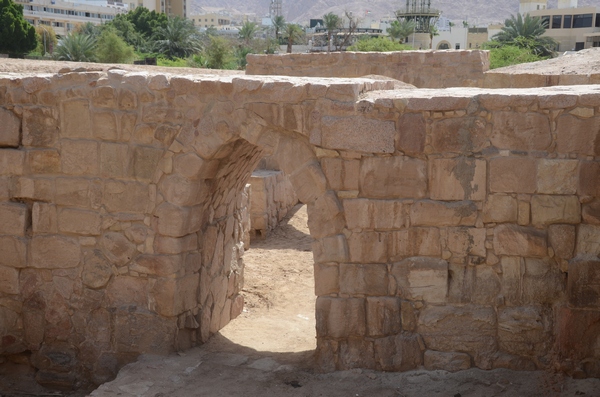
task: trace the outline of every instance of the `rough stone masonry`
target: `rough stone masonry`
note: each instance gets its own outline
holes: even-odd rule
[[[107,72],[72,72],[34,76],[0,75],[0,352],[2,359],[28,363],[38,369],[37,380],[44,385],[71,389],[85,382],[101,383],[115,376],[117,370],[143,353],[165,353],[202,343],[242,311],[243,243],[248,198],[245,186],[256,164],[267,154],[275,157],[309,211],[309,225],[314,244],[318,366],[324,371],[361,367],[397,372],[419,367],[453,370],[470,367],[528,369],[557,367],[571,374],[600,377],[600,86],[492,90],[472,88],[392,90],[394,82],[319,78],[179,76],[111,70]]]

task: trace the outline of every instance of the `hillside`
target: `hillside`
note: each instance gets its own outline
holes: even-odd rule
[[[312,18],[319,18],[330,11],[341,15],[346,10],[351,11],[359,15],[365,15],[366,11],[370,11],[369,17],[375,20],[382,17],[393,16],[394,11],[406,5],[404,0],[364,0],[360,1],[354,0],[283,0],[283,13],[286,20],[296,22],[304,22]],[[519,0],[432,0],[432,7],[441,10],[444,16],[457,21],[467,20],[472,24],[485,24],[495,22],[502,22],[512,14],[518,13]],[[252,13],[260,16],[268,14],[270,0],[192,0],[192,11],[204,6],[233,9],[243,13]],[[597,4],[597,0],[579,0],[579,5],[584,6]],[[556,0],[548,2],[551,9],[556,7]]]

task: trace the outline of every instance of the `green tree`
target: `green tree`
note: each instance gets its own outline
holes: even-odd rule
[[[505,20],[505,26],[501,28],[501,32],[492,37],[492,40],[502,44],[511,45],[515,45],[519,47],[527,47],[532,49],[536,55],[544,56],[548,57],[553,55],[557,44],[555,40],[549,37],[541,37],[545,32],[547,25],[538,17],[532,17],[526,13],[524,17],[517,13],[517,18],[513,15],[508,19]]]
[[[337,15],[331,12],[330,13],[323,15],[323,20],[324,26],[327,30],[328,52],[332,51],[331,50],[331,42],[332,36],[334,31],[340,28],[342,24],[342,19]]]
[[[223,37],[219,36],[210,36],[210,43],[205,51],[206,61],[207,67],[214,69],[224,69],[227,64],[232,61],[232,47],[228,40]]]
[[[77,25],[74,30],[76,34],[77,33],[84,35],[89,36],[96,40],[98,39],[102,31],[102,27],[94,24],[90,22],[85,22],[87,23]]]
[[[54,29],[50,26],[39,25],[39,26],[35,28],[38,42],[38,45],[35,51],[43,56],[47,54],[52,54],[52,53],[58,42]]]
[[[387,29],[387,32],[392,39],[396,39],[400,42],[404,42],[407,37],[415,31],[416,23],[412,20],[404,19],[401,21],[394,21],[390,24],[390,28]]]
[[[80,62],[92,62],[96,61],[95,53],[96,45],[95,39],[91,36],[74,32],[67,35],[60,39],[53,55],[56,59],[61,60]]]
[[[108,63],[130,63],[135,56],[133,47],[129,45],[118,35],[116,30],[112,27],[106,27],[102,32],[97,42],[96,56],[99,62]]]
[[[433,49],[433,39],[434,37],[439,35],[439,33],[436,25],[432,24],[429,27],[429,33],[428,31],[430,38],[430,49]]]
[[[24,19],[23,14],[23,6],[15,3],[11,0],[0,0],[0,53],[6,53],[13,56],[20,56],[34,50],[37,46],[37,41],[35,28]]]
[[[146,52],[149,50],[148,41],[147,37],[143,34],[137,31],[135,25],[125,16],[128,14],[118,14],[115,19],[108,23],[106,26],[114,28],[119,36],[128,44],[134,47],[137,51]]]
[[[258,30],[258,27],[256,23],[248,21],[247,22],[246,20],[240,29],[239,34],[239,38],[243,40],[243,42],[248,46],[250,42],[254,37]]]
[[[275,38],[279,43],[280,37],[280,32],[284,30],[286,25],[286,22],[283,16],[275,16],[272,20],[273,25],[275,32]]]
[[[183,58],[187,57],[201,50],[201,45],[200,36],[192,21],[176,17],[168,19],[166,26],[156,28],[153,37],[155,50],[172,59],[176,57]]]
[[[284,33],[284,37],[287,41],[287,53],[292,53],[292,47],[293,43],[298,41],[304,36],[304,32],[300,26],[296,24],[287,24]]]
[[[374,38],[365,37],[360,39],[354,44],[347,49],[348,51],[367,52],[378,52],[401,51],[411,49],[413,48],[404,44],[398,43],[389,39],[382,37],[378,38],[374,37]]]
[[[151,11],[144,7],[137,7],[136,9],[125,14],[124,17],[134,25],[137,32],[143,35],[147,38],[150,38],[158,28],[165,28],[168,22],[168,18],[166,14],[158,13],[155,11]]]

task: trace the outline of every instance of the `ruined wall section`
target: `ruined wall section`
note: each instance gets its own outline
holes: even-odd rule
[[[311,77],[338,77],[342,78],[359,77],[370,75],[380,75],[390,77],[414,85],[419,88],[472,87],[482,87],[484,82],[484,73],[489,70],[489,52],[477,50],[465,50],[461,51],[410,51],[379,53],[347,52],[323,53],[308,53],[269,55],[248,54],[247,59],[246,75],[273,75]]]

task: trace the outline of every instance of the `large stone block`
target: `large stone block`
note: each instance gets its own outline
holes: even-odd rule
[[[148,279],[128,276],[114,276],[107,285],[103,303],[105,307],[138,306],[145,309],[148,305],[148,298],[149,288]]]
[[[321,121],[321,128],[322,146],[329,149],[343,149],[371,153],[393,153],[395,149],[395,141],[396,131],[395,122],[376,119],[369,119],[362,116],[340,117],[324,116]]]
[[[482,228],[473,228],[462,227],[458,228],[447,228],[447,248],[452,254],[460,257],[464,257],[470,255],[482,257],[486,257],[485,239],[486,241],[486,229]]]
[[[170,317],[178,315],[188,310],[194,309],[198,304],[197,300],[199,281],[200,279],[198,274],[191,274],[176,279],[170,278],[160,278],[152,291],[156,305],[157,312],[164,316]]]
[[[91,138],[92,134],[92,125],[90,119],[89,100],[85,99],[77,99],[63,102],[62,107],[62,123],[61,136],[71,138]],[[100,87],[104,90],[111,89],[110,87]]]
[[[501,111],[497,112],[493,112],[492,119],[493,127],[491,137],[491,141],[493,145],[500,149],[523,150],[529,151],[536,150],[546,150],[550,145],[552,141],[552,137],[550,129],[550,121],[547,115],[539,113],[525,112],[523,113],[511,111]]]
[[[540,195],[534,195],[531,200],[531,210],[532,224],[537,225],[543,225],[559,223],[573,224],[577,224],[581,222],[581,206],[577,196],[562,196]]]
[[[89,180],[81,178],[57,178],[55,182],[56,194],[56,204],[61,205],[85,208],[91,207],[92,197],[94,196],[92,187]]]
[[[439,228],[429,227],[415,227],[407,230],[403,230],[392,232],[390,236],[389,247],[389,260],[394,261],[401,260],[410,256],[440,256],[442,251],[441,247],[440,232]]]
[[[346,160],[339,158],[322,158],[321,161],[322,170],[326,177],[331,189],[336,190],[358,190],[359,185],[358,180],[360,161],[358,160]]]
[[[368,297],[366,307],[367,331],[367,335],[373,337],[388,336],[400,334],[402,330],[401,318],[400,299],[395,297]]]
[[[107,232],[101,237],[100,244],[102,251],[112,264],[119,266],[122,266],[128,263],[133,259],[136,252],[135,245],[128,240],[122,233],[114,232]]]
[[[201,204],[205,201],[208,189],[204,181],[192,181],[174,173],[173,175],[164,176],[158,185],[159,190],[167,202],[181,206],[191,206]]]
[[[315,163],[310,163],[290,175],[290,181],[292,184],[299,200],[303,203],[310,203],[326,192],[327,181],[320,167]]]
[[[20,290],[19,287],[19,271],[14,267],[9,267],[0,265],[0,293],[6,294],[13,295],[19,294]]]
[[[84,264],[82,276],[82,283],[89,288],[96,289],[106,286],[113,274],[111,265],[100,250],[87,251],[84,256]]]
[[[82,235],[100,235],[102,219],[100,215],[96,212],[66,208],[58,211],[58,230],[63,233],[70,233]]]
[[[600,155],[600,117],[583,119],[569,114],[564,114],[557,118],[557,151],[560,153],[574,153],[583,155],[596,156]]]
[[[525,258],[524,263],[524,273],[522,276],[522,289],[521,296],[523,303],[530,304],[553,304],[564,299],[564,292],[566,284],[566,276],[560,269],[559,265],[552,259]]]
[[[102,176],[112,178],[121,178],[129,176],[130,170],[130,156],[129,145],[126,144],[102,142],[100,145],[100,171]]]
[[[387,261],[388,245],[388,234],[384,233],[363,231],[354,233],[348,237],[348,245],[351,262],[360,263],[384,263]]]
[[[394,263],[391,268],[392,284],[393,287],[391,292],[405,299],[412,300],[422,300],[429,303],[441,303],[446,302],[448,291],[448,263],[444,260],[435,258],[417,257],[411,257],[398,263]]]
[[[332,294],[337,294],[339,291],[339,265],[335,264],[325,264],[315,263],[314,267],[315,289],[315,295],[322,296]]]
[[[21,150],[11,149],[4,149],[0,148],[0,175],[4,175],[15,176],[23,175],[24,171],[24,166],[25,152]]]
[[[487,168],[486,161],[470,158],[461,157],[454,159],[436,159],[431,162],[430,190],[432,199],[441,200],[473,200],[480,201],[485,199],[486,193],[486,176]]]
[[[576,160],[543,159],[538,162],[537,177],[537,192],[543,194],[575,194],[577,190],[578,180],[578,172],[579,162]]]
[[[490,160],[490,189],[492,192],[517,193],[535,193],[537,185],[537,163],[536,159],[524,157],[498,157]]]
[[[584,204],[582,208],[582,215],[583,223],[596,225],[600,225],[600,199]]]
[[[132,182],[124,182],[111,180],[104,183],[103,202],[108,212],[131,212],[142,213],[146,211],[150,201],[150,195],[148,185],[142,183]]]
[[[308,225],[311,234],[314,238],[318,238],[341,233],[345,225],[343,209],[335,193],[331,191],[318,198],[307,206],[308,216]]]
[[[140,146],[136,146],[133,151],[133,173],[137,180],[144,181],[152,180],[158,167],[159,162],[164,154],[163,150],[149,147]]]
[[[35,202],[32,208],[32,229],[34,234],[49,233],[58,233],[58,223],[56,206],[51,204]]]
[[[403,333],[398,335],[375,339],[374,345],[375,361],[379,368],[384,371],[405,371],[419,368],[423,363],[423,354],[422,341],[418,334]]]
[[[0,251],[3,255],[0,255],[0,265],[16,268],[22,268],[27,266],[27,245],[25,239],[12,236],[0,236]]]
[[[447,203],[445,202],[426,200],[416,201],[411,207],[410,214],[411,225],[416,226],[474,226],[477,219],[477,206],[472,201],[464,201]]]
[[[600,310],[579,309],[575,308],[562,307],[557,310],[557,340],[558,352],[562,357],[577,361],[587,359],[588,362],[597,362],[600,357],[597,347],[600,342]]]
[[[339,264],[340,293],[352,296],[383,296],[388,295],[388,281],[387,266],[384,264]]]
[[[498,334],[499,348],[506,353],[522,356],[542,356],[548,353],[552,343],[552,318],[551,311],[540,306],[525,306],[521,307],[508,307],[500,308],[498,312]]]
[[[158,224],[158,232],[163,235],[173,237],[181,237],[190,234],[199,230],[202,212],[200,207],[181,207],[167,203],[163,203],[156,208],[155,214]]]
[[[568,285],[567,289],[570,304],[576,307],[586,308],[596,308],[600,307],[600,258],[592,255],[586,256],[579,256],[569,261],[568,270]]]
[[[575,245],[575,239],[576,233],[575,226],[569,225],[551,225],[548,229],[548,241],[553,250],[555,255],[559,258],[568,260],[572,258],[573,256]]]
[[[40,147],[52,147],[57,142],[59,131],[59,127],[55,110],[51,108],[26,108],[23,112],[23,121],[22,130],[23,134],[22,139],[23,146]]]
[[[578,193],[581,195],[585,195],[595,197],[600,197],[600,162],[598,161],[590,162],[592,161],[585,161],[581,162],[579,174],[579,180]]]
[[[347,227],[350,229],[363,229],[386,230],[400,229],[406,226],[408,220],[407,211],[407,207],[402,200],[380,200],[358,199],[345,199],[343,203]]]
[[[503,223],[507,222],[516,223],[518,219],[518,210],[517,199],[509,195],[498,194],[488,195],[487,201],[485,202],[482,214],[482,220],[486,223]]]
[[[503,224],[494,228],[494,237],[493,244],[496,255],[522,256],[525,257],[543,257],[547,256],[547,247],[546,234],[544,231],[532,228],[518,226],[511,224]]]
[[[396,149],[410,155],[422,153],[425,147],[426,135],[426,124],[422,114],[420,113],[406,113],[401,116],[397,122],[399,134],[396,143]]]
[[[424,353],[424,368],[429,371],[442,370],[450,372],[455,372],[469,369],[471,366],[471,358],[468,354],[453,352],[441,352],[429,350]]]
[[[61,140],[61,161],[63,173],[71,175],[97,175],[99,170],[99,160],[98,143],[93,141],[73,140]]]
[[[26,232],[29,215],[26,204],[10,203],[0,203],[0,234],[19,236],[24,236]]]
[[[60,155],[58,151],[54,149],[48,150],[32,150],[28,151],[26,161],[29,167],[31,173],[38,174],[55,174],[60,173],[61,165]]]
[[[366,319],[365,300],[361,298],[342,298],[318,297],[316,305],[316,325],[317,333],[320,337],[345,338],[352,336],[366,336]]]
[[[77,240],[72,238],[56,235],[46,235],[42,236],[34,236],[31,240],[30,250],[31,254],[31,259],[28,266],[35,268],[48,269],[61,269],[77,267],[80,263],[81,259],[81,252],[79,244]]]
[[[436,153],[461,153],[480,152],[485,146],[487,142],[488,128],[485,119],[478,117],[461,117],[459,118],[452,118],[434,121],[432,125],[432,145]]]
[[[360,171],[359,187],[361,196],[372,198],[422,198],[426,197],[427,191],[427,167],[425,161],[418,159],[403,157],[368,157],[362,159]]]
[[[585,254],[600,256],[600,226],[589,225],[585,224],[581,224],[578,229],[577,236],[576,244],[575,255],[587,255]]]
[[[21,142],[21,120],[11,111],[4,109],[0,108],[0,125],[2,125],[2,129],[0,131],[0,147],[13,147],[15,148],[19,146]]]
[[[134,356],[138,355],[142,352],[152,352],[165,355],[170,353],[174,350],[177,331],[177,324],[175,319],[163,317],[154,312],[141,307],[136,307],[126,306],[115,311],[115,322],[114,339],[117,351],[123,354],[129,353]]]

